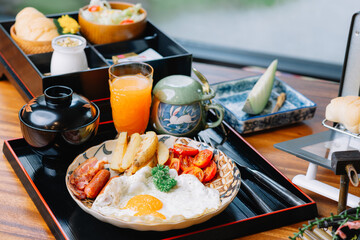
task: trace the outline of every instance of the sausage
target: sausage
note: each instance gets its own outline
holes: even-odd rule
[[[99,170],[104,169],[104,166],[107,161],[106,159],[100,160],[99,160],[95,157],[94,157],[87,160],[78,166],[69,177],[69,183],[79,190],[84,190],[84,189]]]
[[[84,191],[88,199],[89,198],[94,198],[98,195],[101,190],[105,185],[109,179],[110,177],[110,173],[108,170],[104,169],[102,169],[93,177],[89,184],[85,187]]]

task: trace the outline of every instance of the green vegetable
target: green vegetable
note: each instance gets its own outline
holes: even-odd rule
[[[169,192],[177,183],[177,181],[173,178],[170,177],[169,172],[169,167],[167,166],[162,165],[158,164],[156,167],[152,168],[152,172],[153,180],[154,183],[157,188],[158,189],[163,192]]]
[[[274,60],[270,65],[265,72],[256,83],[250,92],[247,98],[244,106],[242,110],[247,113],[252,114],[257,114],[261,113],[264,109],[270,97],[273,86],[276,71],[278,62],[277,60]]]
[[[53,19],[53,21],[56,27],[59,34],[60,35],[64,34],[61,32],[63,31],[61,26],[60,25],[59,21],[57,19]]]

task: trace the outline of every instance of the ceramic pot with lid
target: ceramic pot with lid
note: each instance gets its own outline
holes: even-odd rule
[[[209,128],[217,127],[222,122],[224,115],[224,108],[220,105],[208,101],[215,97],[215,91],[211,88],[209,88],[209,92],[204,92],[202,84],[189,76],[181,75],[173,75],[162,79],[157,83],[153,90],[153,101],[151,113],[151,127],[153,127],[158,134],[168,134],[176,136],[194,136],[200,131]],[[207,122],[207,112],[211,109],[218,111],[218,119],[214,122]]]
[[[24,105],[19,112],[19,116],[22,134],[26,142],[31,146],[35,148],[50,148],[54,147],[61,148],[65,148],[71,146],[79,146],[90,140],[97,132],[99,121],[100,111],[97,106],[84,97],[73,92],[71,88],[64,86],[53,86],[46,89],[43,95],[34,98]]]

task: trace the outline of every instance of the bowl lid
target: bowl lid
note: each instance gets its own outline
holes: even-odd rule
[[[171,75],[160,80],[156,85],[153,90],[153,95],[162,102],[170,104],[176,104],[180,105],[185,104],[190,104],[199,101],[208,100],[214,97],[215,95],[212,89],[210,89],[210,93],[204,93],[201,83],[192,78],[188,76],[182,75]]]
[[[86,98],[73,92],[71,88],[64,86],[53,86],[48,88],[44,92],[44,94],[34,98],[22,107],[19,113],[20,120],[27,125],[33,128],[51,131],[63,131],[76,129],[92,122],[99,114],[98,109]]]

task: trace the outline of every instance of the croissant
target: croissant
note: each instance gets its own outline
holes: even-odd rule
[[[47,18],[40,12],[34,8],[30,7],[26,7],[19,12],[16,17],[15,26],[15,31],[17,36],[22,39],[32,41],[50,41],[59,35],[56,27],[52,19]]]
[[[338,97],[331,100],[330,104],[328,104],[326,108],[325,117],[327,120],[343,124],[345,128],[351,132],[356,134],[360,133],[360,97],[356,96],[346,96],[344,97]]]

